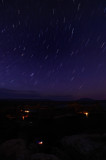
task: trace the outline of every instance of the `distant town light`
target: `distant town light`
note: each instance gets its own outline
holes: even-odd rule
[[[87,116],[85,117],[88,117],[88,112],[83,113]]]
[[[23,121],[25,118],[23,115],[22,117]]]
[[[23,111],[26,113],[27,113],[31,112],[28,110]]]
[[[43,145],[43,141],[39,141],[37,142],[39,145]]]

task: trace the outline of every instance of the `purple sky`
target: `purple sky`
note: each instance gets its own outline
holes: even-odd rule
[[[50,96],[71,96],[77,99],[78,98],[86,97],[98,99],[106,99],[106,0],[98,0],[94,1],[86,0],[0,0],[0,87],[2,91],[2,87],[3,88],[11,90],[19,91],[21,96],[21,92],[25,91],[26,93],[30,91],[41,95]]]

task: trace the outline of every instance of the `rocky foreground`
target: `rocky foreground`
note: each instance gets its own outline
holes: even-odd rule
[[[3,142],[0,146],[0,160],[77,160],[75,159],[84,160],[106,160],[106,134],[93,134],[89,135],[88,134],[84,135],[76,135],[63,137],[56,145],[44,144],[38,144],[33,141],[34,142],[27,142],[26,140],[22,139],[14,139]]]

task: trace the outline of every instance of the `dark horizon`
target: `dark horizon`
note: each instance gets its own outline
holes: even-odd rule
[[[55,100],[60,101],[74,101],[81,100],[88,101],[86,100],[91,101],[102,100],[106,100],[106,99],[99,99],[101,98],[96,99],[91,97],[83,96],[85,97],[76,97],[72,95],[61,95],[63,94],[59,95],[44,95],[40,93],[36,92],[38,91],[24,90],[14,90],[2,88],[0,90],[0,100],[8,99],[9,101],[9,99],[12,100],[36,100],[34,101],[39,100],[50,100],[57,101]]]

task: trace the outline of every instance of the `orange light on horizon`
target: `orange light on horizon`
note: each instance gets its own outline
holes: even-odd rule
[[[23,115],[22,117],[23,121],[25,118]]]
[[[22,118],[24,121],[26,117],[27,119],[28,117],[28,115],[23,115]]]
[[[26,113],[27,113],[31,112],[28,110],[23,111]]]
[[[43,144],[43,141],[39,141],[38,144],[41,145]]]
[[[88,116],[88,112],[84,112],[84,113],[86,116],[87,118]]]

